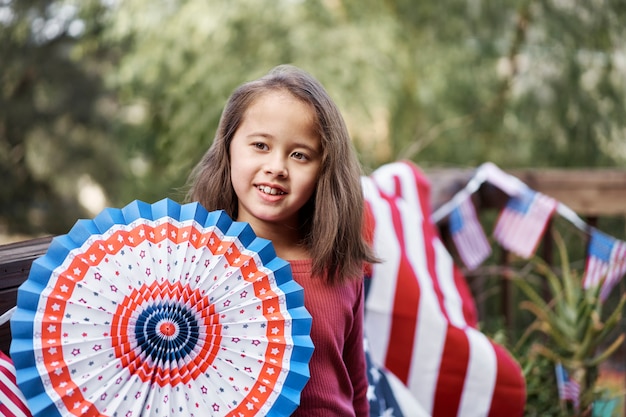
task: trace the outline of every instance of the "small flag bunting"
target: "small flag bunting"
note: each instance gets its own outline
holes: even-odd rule
[[[524,258],[530,258],[534,253],[541,237],[542,237],[548,222],[557,207],[557,201],[541,193],[526,188],[519,194],[511,197],[500,214],[494,230],[494,237],[504,248],[511,251]]]
[[[626,272],[626,243],[605,234],[592,228],[589,244],[583,284],[586,289],[598,285],[603,285],[600,294],[601,299],[606,299],[612,289]]]
[[[484,175],[486,181],[495,186],[508,195],[516,195],[526,188],[526,185],[516,177],[505,172],[491,162],[486,162],[479,167],[479,174]]]
[[[472,270],[476,268],[491,254],[492,250],[482,227],[478,219],[474,205],[469,195],[461,201],[459,205],[454,208],[450,214],[449,221],[450,232],[460,257],[468,269]]]
[[[559,397],[561,400],[568,401],[572,401],[575,407],[578,408],[579,404],[580,386],[577,381],[571,378],[561,363],[557,363],[555,366],[556,377]]]
[[[626,242],[616,239],[597,230],[579,217],[572,209],[552,198],[532,189],[514,176],[503,171],[492,163],[488,162],[481,165],[474,176],[461,191],[457,192],[453,199],[436,210],[430,218],[437,223],[447,216],[450,234],[462,261],[470,271],[480,265],[492,252],[476,213],[471,197],[484,182],[489,183],[499,189],[509,197],[507,204],[501,211],[492,233],[495,241],[505,249],[527,259],[534,254],[553,214],[557,213],[590,237],[587,249],[587,256],[583,278],[583,285],[586,289],[600,286],[599,297],[603,300],[607,298],[612,290],[626,274]]]

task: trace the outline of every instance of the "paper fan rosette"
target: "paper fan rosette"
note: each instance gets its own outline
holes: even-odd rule
[[[289,263],[277,257],[270,241],[257,237],[248,223],[235,222],[223,211],[209,212],[197,203],[181,205],[168,198],[153,204],[135,201],[122,209],[106,209],[92,220],[79,220],[68,234],[54,238],[45,255],[33,262],[29,277],[19,288],[17,308],[11,320],[12,340],[10,353],[16,367],[18,383],[34,416],[266,416],[289,416],[299,404],[301,390],[309,379],[308,365],[313,349],[310,337],[311,317],[304,306],[303,288],[293,280]]]

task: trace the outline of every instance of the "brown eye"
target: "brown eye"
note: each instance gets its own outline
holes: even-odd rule
[[[295,152],[291,154],[294,159],[303,160],[307,160],[308,158],[306,155],[300,152]]]

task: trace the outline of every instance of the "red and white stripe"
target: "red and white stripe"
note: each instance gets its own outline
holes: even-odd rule
[[[31,414],[26,405],[25,397],[17,385],[16,378],[15,368],[12,361],[7,355],[0,351],[0,416],[7,417],[31,417]]]
[[[525,402],[525,383],[518,364],[503,348],[494,343],[476,329],[476,310],[469,288],[440,239],[435,227],[430,220],[429,183],[416,166],[408,162],[396,162],[379,168],[369,177],[364,177],[362,183],[366,201],[373,215],[373,247],[382,262],[373,267],[371,287],[366,302],[365,327],[369,340],[372,359],[392,372],[406,385],[429,414],[435,416],[522,416]]]

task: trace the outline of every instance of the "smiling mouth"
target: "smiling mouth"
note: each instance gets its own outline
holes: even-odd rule
[[[284,195],[287,194],[283,191],[276,188],[269,187],[269,186],[260,185],[256,187],[262,192],[266,194],[273,195]]]

